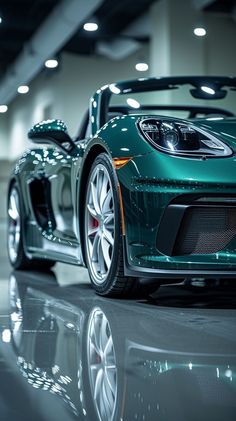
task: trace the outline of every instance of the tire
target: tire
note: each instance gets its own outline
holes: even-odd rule
[[[26,269],[43,270],[47,270],[51,268],[56,262],[49,260],[29,259],[25,253],[24,247],[23,236],[23,225],[24,215],[22,199],[19,187],[18,187],[17,183],[13,183],[10,188],[8,198],[8,223],[7,242],[7,246],[9,259],[11,264],[14,269]]]
[[[84,213],[84,244],[85,258],[92,285],[99,295],[114,297],[127,297],[139,295],[144,296],[156,290],[159,286],[147,285],[143,289],[137,278],[126,277],[124,274],[123,253],[123,248],[121,226],[120,201],[118,190],[118,181],[116,173],[110,160],[107,154],[101,153],[95,160],[91,168],[86,187]]]

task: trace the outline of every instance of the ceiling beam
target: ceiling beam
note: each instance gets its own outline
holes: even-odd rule
[[[43,66],[45,61],[57,53],[73,35],[87,18],[92,15],[102,2],[102,0],[63,0],[58,6],[54,8],[52,12],[39,28],[31,39],[24,46],[23,52],[21,53],[0,82],[0,104],[8,104],[16,96],[18,86],[24,84],[28,83],[36,76]]]

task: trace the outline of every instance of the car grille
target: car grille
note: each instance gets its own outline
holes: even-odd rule
[[[236,207],[190,207],[186,211],[182,221],[180,227],[175,243],[172,255],[177,255],[208,254],[215,253],[225,248],[236,235]]]

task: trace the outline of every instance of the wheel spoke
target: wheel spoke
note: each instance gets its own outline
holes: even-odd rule
[[[95,380],[94,393],[93,395],[95,400],[97,400],[98,395],[100,392],[100,390],[102,382],[103,374],[103,370],[101,369],[99,369]]]
[[[109,254],[109,250],[110,246],[108,242],[104,236],[101,239],[101,244],[103,256],[106,264],[107,268],[110,268],[111,262],[111,258]]]
[[[94,207],[93,207],[89,204],[88,203],[87,208],[88,210],[90,215],[94,218],[97,218],[98,215]]]
[[[112,345],[112,338],[110,335],[105,346],[104,350],[104,354],[105,358],[108,356],[111,351],[113,343]]]
[[[111,224],[112,221],[114,221],[114,215],[113,211],[110,211],[106,213],[105,212],[104,223],[107,226],[112,225],[113,228],[114,226],[114,222]]]
[[[112,396],[111,391],[109,387],[109,383],[107,381],[106,375],[104,375],[102,387],[103,399],[107,417],[106,419],[108,419],[108,415],[109,415],[112,409]]]
[[[93,262],[97,262],[98,260],[98,256],[99,244],[101,240],[100,238],[100,234],[98,231],[97,234],[96,234],[94,239],[91,245],[92,245],[91,256],[91,258]]]
[[[107,324],[107,320],[105,316],[103,314],[101,317],[100,334],[100,348],[102,352],[103,355],[104,353],[105,347],[108,339],[107,332],[107,328],[106,330]]]
[[[101,211],[99,205],[98,197],[98,193],[97,184],[96,186],[94,182],[92,182],[91,185],[92,202],[92,203],[97,216],[101,214]]]
[[[112,193],[111,189],[110,189],[107,194],[105,199],[103,203],[102,209],[102,213],[105,214],[110,211],[111,211],[111,205],[112,197]]]
[[[88,229],[88,235],[89,237],[93,237],[98,233],[99,229],[99,227],[92,227]]]
[[[103,182],[100,193],[100,209],[103,210],[103,205],[105,200],[107,196],[107,192],[109,184],[109,182],[108,178],[104,172],[103,181]]]
[[[104,228],[104,236],[106,240],[107,240],[109,244],[113,246],[114,244],[114,239],[111,233],[108,229]]]
[[[94,349],[92,349],[93,353],[95,350],[96,355],[100,355],[100,349],[99,340],[98,331],[95,326],[95,324],[93,324],[91,328],[90,335],[90,342]]]
[[[86,233],[85,237],[88,259],[89,268],[92,274],[92,278],[95,283],[100,284],[106,280],[110,270],[113,256],[115,229],[115,223],[114,202],[111,178],[110,177],[108,170],[103,164],[98,164],[91,173],[88,185],[88,190],[86,196],[86,204],[85,221]]]
[[[114,395],[116,386],[116,366],[111,367],[113,368],[108,369],[108,367],[106,367],[106,378],[113,395]]]
[[[106,274],[105,262],[103,253],[101,241],[102,241],[100,238],[99,248],[98,261],[100,274],[102,275]]]

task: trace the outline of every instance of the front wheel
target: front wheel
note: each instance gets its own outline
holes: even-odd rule
[[[91,168],[87,183],[86,190],[84,221],[85,255],[86,262],[92,284],[98,294],[106,296],[125,296],[136,295],[136,291],[141,291],[142,287],[136,278],[129,278],[124,275],[122,235],[121,226],[120,197],[119,197],[117,176],[112,164],[107,154],[101,153],[95,160]],[[142,292],[142,296],[150,293],[148,285]],[[152,287],[152,293],[154,288]]]

